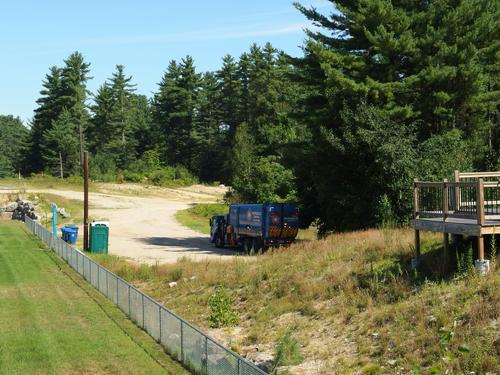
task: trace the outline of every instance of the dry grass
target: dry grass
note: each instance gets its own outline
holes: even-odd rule
[[[240,322],[237,328],[211,332],[244,354],[250,345],[259,345],[259,350],[272,352],[277,339],[288,329],[292,329],[301,344],[307,373],[314,373],[307,363],[321,364],[315,373],[393,373],[414,371],[418,373],[441,372],[448,370],[453,372],[498,373],[500,369],[499,313],[500,309],[500,272],[496,270],[486,277],[468,276],[457,278],[444,274],[440,261],[439,235],[425,234],[422,249],[426,263],[417,273],[408,268],[412,253],[413,232],[404,229],[390,230],[372,230],[332,235],[322,240],[298,243],[289,248],[266,253],[249,262],[244,256],[229,262],[208,261],[199,263],[183,261],[176,264],[152,267],[133,265],[114,257],[99,258],[102,263],[138,286],[176,312],[208,330],[208,299],[217,285],[222,285],[233,297]],[[169,288],[169,281],[178,281],[177,287]],[[445,343],[443,337],[450,333],[452,338]]]

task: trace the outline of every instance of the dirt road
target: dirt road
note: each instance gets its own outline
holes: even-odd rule
[[[110,222],[109,253],[129,258],[136,261],[150,264],[161,263],[174,263],[180,258],[184,257],[196,260],[219,259],[235,255],[234,251],[214,248],[208,241],[208,237],[183,226],[175,220],[175,213],[190,206],[192,202],[214,200],[216,193],[196,188],[178,190],[170,189],[166,192],[165,197],[141,197],[142,190],[138,190],[135,195],[122,195],[103,193],[89,193],[90,215]],[[25,191],[29,193],[54,194],[68,199],[83,200],[83,193],[69,190],[38,189]]]

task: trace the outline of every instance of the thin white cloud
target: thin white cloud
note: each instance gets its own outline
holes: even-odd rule
[[[261,37],[300,33],[306,28],[310,28],[311,24],[306,22],[271,27],[259,25],[248,26],[243,28],[221,28],[188,32],[180,32],[155,34],[120,36],[105,36],[86,39],[79,41],[82,44],[108,46],[113,45],[127,45],[156,44],[172,42],[183,43],[189,42],[236,39],[243,39],[253,37]]]

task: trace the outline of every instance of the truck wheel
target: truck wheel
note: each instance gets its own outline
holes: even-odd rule
[[[261,253],[261,251],[263,247],[263,243],[261,239],[259,238],[257,238],[253,240],[253,245],[255,254],[256,253]]]
[[[218,248],[223,248],[224,246],[224,241],[223,237],[219,234],[218,233],[215,237],[215,246]]]
[[[247,238],[244,238],[243,241],[242,246],[243,244],[243,250],[246,254],[250,254],[252,246],[251,243],[251,239]]]

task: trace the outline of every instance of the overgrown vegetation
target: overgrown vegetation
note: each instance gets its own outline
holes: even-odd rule
[[[208,301],[208,305],[210,310],[208,319],[210,323],[210,327],[214,328],[218,328],[226,326],[230,326],[235,325],[238,321],[238,317],[233,309],[233,302],[232,297],[228,295],[226,291],[223,287],[217,286],[213,294],[209,297]]]
[[[134,283],[173,310],[205,329],[210,329],[209,298],[221,286],[234,302],[233,308],[239,319],[239,334],[226,333],[226,339],[244,355],[247,346],[258,344],[271,353],[285,330],[292,326],[294,337],[301,345],[301,355],[309,361],[320,361],[324,374],[349,372],[363,368],[381,373],[395,373],[401,366],[407,371],[425,374],[436,368],[439,373],[456,372],[496,373],[500,367],[500,331],[498,326],[500,306],[500,273],[496,269],[483,278],[471,273],[458,277],[452,267],[451,272],[442,265],[441,236],[427,233],[422,237],[423,262],[419,270],[411,271],[409,266],[413,251],[413,232],[405,229],[383,229],[331,235],[321,240],[299,243],[287,249],[274,250],[251,259],[240,257],[227,261],[194,262],[183,260],[175,264],[150,267],[146,278],[142,268],[113,257],[100,259],[105,265]],[[445,346],[454,357],[452,361],[443,358],[443,329],[454,331]],[[171,280],[171,271],[182,269],[182,277],[175,288],[166,288],[165,283]]]

